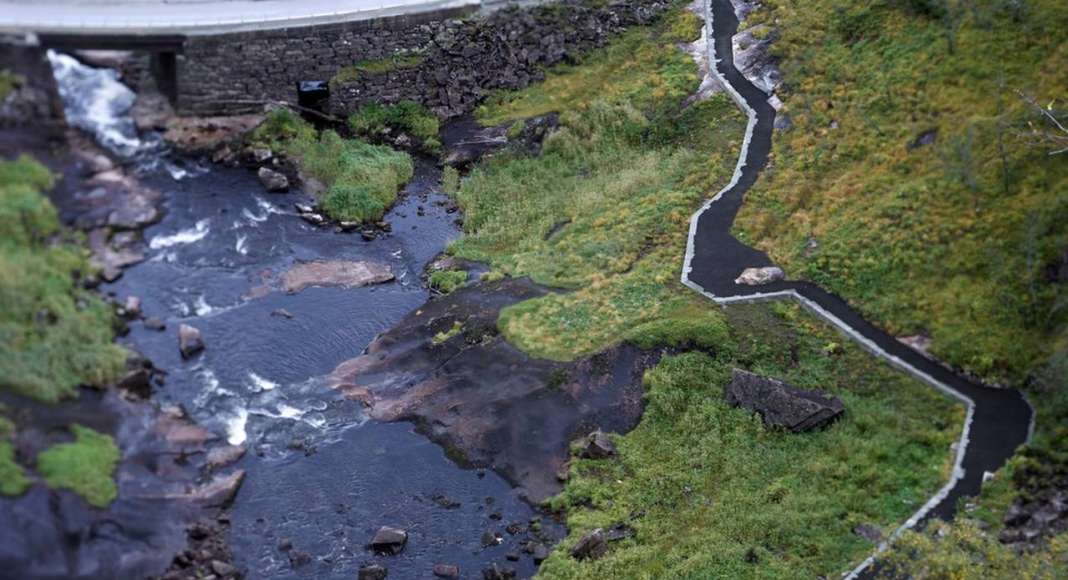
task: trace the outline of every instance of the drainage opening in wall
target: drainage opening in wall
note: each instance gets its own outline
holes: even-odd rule
[[[298,102],[298,106],[324,113],[329,100],[329,83],[325,81],[312,80],[314,81],[301,81],[297,82]]]

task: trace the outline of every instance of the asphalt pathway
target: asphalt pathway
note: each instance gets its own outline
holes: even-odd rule
[[[785,281],[753,287],[733,283],[745,268],[773,265],[767,255],[738,241],[729,233],[746,191],[754,184],[769,157],[775,114],[768,95],[749,82],[734,66],[732,39],[739,25],[730,0],[706,0],[706,22],[710,30],[709,57],[718,78],[749,118],[744,146],[733,180],[693,216],[682,282],[720,304],[778,299],[793,299],[834,325],[876,355],[964,403],[969,410],[958,447],[954,472],[949,482],[891,536],[890,541],[902,531],[921,524],[931,518],[952,519],[960,499],[978,494],[985,474],[995,472],[1029,439],[1034,412],[1019,390],[988,387],[973,381],[914,351],[859,315],[845,300],[809,282]],[[870,573],[874,555],[852,570],[851,578]],[[886,548],[884,543],[875,554]]]

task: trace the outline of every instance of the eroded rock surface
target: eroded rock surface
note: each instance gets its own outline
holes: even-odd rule
[[[770,284],[771,283],[785,279],[785,273],[779,267],[769,266],[771,267],[746,268],[739,277],[734,280],[736,284],[753,286]]]
[[[347,396],[364,401],[373,417],[385,421],[412,420],[431,438],[477,466],[492,466],[536,502],[561,490],[556,474],[569,456],[569,442],[597,429],[624,433],[635,426],[642,412],[641,374],[658,360],[658,355],[624,345],[569,364],[531,358],[498,335],[496,323],[500,308],[545,293],[528,280],[507,279],[464,288],[432,301],[407,316],[398,326],[375,339],[363,355],[337,366],[329,382]]]
[[[331,261],[318,261],[298,263],[292,267],[281,276],[281,283],[286,292],[295,293],[311,286],[335,286],[354,288],[391,281],[395,277],[389,264],[367,261],[355,261],[333,260]]]
[[[741,407],[759,413],[767,426],[781,427],[795,433],[813,430],[827,425],[844,413],[844,406],[839,399],[816,391],[797,388],[782,381],[734,368],[731,382],[724,388],[728,404]]]

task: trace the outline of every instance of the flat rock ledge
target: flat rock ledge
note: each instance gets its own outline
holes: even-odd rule
[[[319,261],[298,263],[283,274],[281,278],[282,285],[287,293],[296,293],[310,286],[325,286],[354,288],[391,281],[395,278],[391,268],[388,264],[366,261],[337,261]]]
[[[725,388],[725,395],[728,403],[733,406],[741,407],[760,414],[765,424],[769,426],[780,427],[795,433],[805,432],[823,427],[834,421],[844,413],[844,404],[837,398],[812,390],[800,389],[782,381],[734,368],[731,382]]]

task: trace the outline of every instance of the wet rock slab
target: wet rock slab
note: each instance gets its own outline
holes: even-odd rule
[[[328,286],[354,288],[391,281],[395,278],[391,268],[388,264],[369,261],[352,261],[332,260],[297,263],[281,276],[281,284],[287,293],[296,293],[310,286]]]
[[[425,434],[459,458],[478,466],[492,466],[530,499],[537,502],[561,490],[556,474],[568,458],[570,442],[597,429],[624,433],[636,425],[642,412],[641,375],[659,356],[624,345],[569,364],[532,358],[499,337],[495,321],[502,307],[546,293],[528,280],[507,279],[468,287],[432,301],[407,316],[398,326],[374,339],[363,355],[340,364],[330,376],[330,385],[367,404],[372,417],[387,421],[413,420]]]

